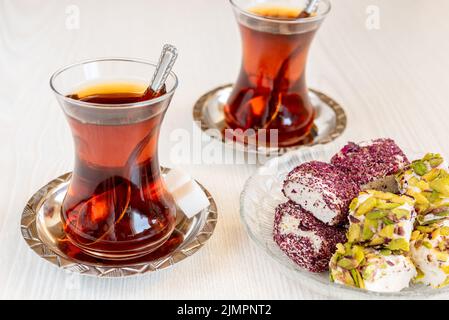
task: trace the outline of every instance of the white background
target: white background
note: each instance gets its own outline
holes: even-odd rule
[[[226,0],[136,0],[120,1],[0,0],[0,277],[0,298],[119,298],[165,298],[169,299],[208,298],[327,298],[309,291],[302,283],[285,278],[273,261],[251,243],[239,219],[239,195],[245,181],[255,170],[254,166],[215,165],[211,166],[189,165],[184,166],[211,191],[218,204],[219,220],[215,234],[203,249],[174,268],[142,277],[125,279],[99,279],[71,276],[39,258],[24,244],[19,229],[21,212],[29,197],[39,188],[55,177],[71,169],[73,148],[69,129],[47,83],[52,72],[64,65],[83,59],[108,56],[124,56],[157,59],[162,45],[166,42],[174,43],[181,51],[175,70],[180,79],[180,85],[166,117],[161,136],[160,156],[162,164],[170,166],[170,131],[178,127],[193,131],[191,111],[193,104],[199,96],[216,86],[234,81],[240,66],[240,39],[230,6]],[[382,136],[392,137],[406,149],[449,152],[448,140],[449,110],[449,18],[449,1],[441,0],[333,0],[334,8],[314,42],[308,70],[309,85],[328,93],[342,104],[348,113],[349,124],[343,140],[360,140]],[[66,27],[67,5],[75,4],[80,9],[80,29],[71,30]],[[370,4],[380,8],[380,30],[366,29],[367,8]]]

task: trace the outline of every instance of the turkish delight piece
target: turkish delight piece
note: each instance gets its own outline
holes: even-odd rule
[[[416,214],[414,207],[415,199],[404,195],[401,196],[390,193],[372,190],[360,192],[359,196],[352,201],[350,207],[349,220],[350,224],[348,232],[348,241],[369,246],[388,249],[394,251],[398,250],[405,252],[409,251],[410,240],[414,225]]]
[[[394,175],[408,166],[409,161],[403,152],[392,139],[376,139],[370,141],[357,144],[352,142],[343,147],[337,154],[332,157],[331,163],[345,172],[359,185],[362,190],[372,189],[397,193],[398,191],[398,186]]]
[[[411,281],[417,274],[415,267],[409,257],[393,254],[388,250],[377,250],[371,247],[365,247],[355,244],[347,243],[337,245],[337,250],[331,259],[329,267],[331,281],[340,284],[359,288],[377,292],[397,292],[408,287]]]
[[[410,248],[411,257],[417,268],[418,272],[415,282],[431,286],[435,288],[441,288],[449,284],[449,220],[445,219],[446,220],[440,220],[434,223],[423,226],[417,226],[412,235],[411,250]]]
[[[449,174],[447,169],[447,165],[443,158],[438,154],[428,153],[421,159],[413,161],[408,169],[398,175],[397,179],[401,193],[414,197],[416,201],[416,209],[421,218],[425,215],[430,214],[442,217],[444,213],[449,213]]]
[[[329,265],[329,261],[336,248],[336,244],[345,241],[345,228],[329,226],[315,218],[312,214],[290,201],[289,202],[281,204],[276,208],[273,235],[274,240],[283,252],[294,262],[299,266],[312,272],[323,272],[327,270]]]
[[[331,164],[317,161],[310,162],[301,164],[289,173],[283,184],[283,194],[290,200],[299,205],[311,213],[319,220],[329,225],[338,225],[347,222],[347,216],[349,205],[352,199],[357,196],[359,189],[357,185],[343,172]]]

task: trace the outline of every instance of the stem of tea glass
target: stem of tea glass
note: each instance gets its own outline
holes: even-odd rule
[[[283,77],[287,70],[289,66],[289,62],[301,49],[300,44],[283,62],[280,68],[273,81],[273,88],[270,99],[268,104],[269,112],[271,116],[267,123],[265,124],[264,128],[268,128],[272,122],[276,119],[280,109],[280,103],[279,99]],[[307,18],[311,16],[317,10],[318,6],[320,0],[310,0],[307,5],[305,9],[297,16],[297,19]]]
[[[176,60],[178,55],[178,51],[176,47],[169,44],[165,44],[162,50],[160,58],[157,66],[152,78],[150,86],[147,90],[152,90],[153,96],[157,96],[163,88],[168,76],[170,73]]]

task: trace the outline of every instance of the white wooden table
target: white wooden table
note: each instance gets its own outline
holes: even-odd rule
[[[245,181],[255,170],[255,166],[243,165],[236,166],[224,165],[205,166],[190,164],[183,165],[212,192],[219,206],[219,221],[213,238],[199,253],[171,269],[142,277],[125,279],[97,279],[71,275],[38,258],[22,240],[19,228],[21,212],[29,197],[39,188],[55,177],[71,169],[73,148],[68,126],[48,86],[49,76],[59,67],[82,59],[107,56],[124,56],[157,59],[162,43],[169,42],[179,46],[180,56],[175,68],[181,82],[163,126],[161,138],[160,155],[162,164],[170,166],[170,132],[177,128],[198,131],[192,124],[192,106],[198,97],[211,88],[234,81],[240,66],[240,39],[230,6],[226,0],[135,0],[99,1],[75,0],[0,0],[0,298],[98,299],[103,298],[189,299],[194,298],[280,299],[327,298],[308,290],[303,285],[284,276],[273,261],[252,244],[245,232],[239,217],[239,195]],[[449,20],[447,16],[449,0],[341,0],[334,2],[334,9],[318,35],[312,49],[309,70],[309,85],[324,91],[339,101],[347,110],[349,123],[344,140],[360,140],[382,136],[392,137],[405,148],[449,153],[448,137],[449,129]],[[380,15],[380,29],[367,20],[378,8]],[[79,26],[70,17],[79,9]]]

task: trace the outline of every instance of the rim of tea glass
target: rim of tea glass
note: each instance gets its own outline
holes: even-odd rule
[[[127,103],[118,105],[116,104],[110,104],[94,103],[77,100],[69,97],[57,90],[54,83],[56,78],[64,72],[75,67],[97,62],[127,62],[144,64],[156,68],[157,64],[148,60],[135,58],[113,57],[106,57],[102,58],[90,59],[80,61],[63,67],[54,72],[50,79],[50,86],[52,90],[56,95],[64,100],[80,106],[97,109],[116,109],[114,110],[125,109],[139,108],[150,105],[153,105],[165,100],[173,95],[178,86],[179,83],[177,75],[171,70],[170,75],[174,80],[174,84],[172,88],[164,94],[156,98],[133,103]]]
[[[325,11],[315,16],[305,18],[289,19],[281,19],[273,17],[269,17],[258,15],[249,11],[248,12],[248,8],[244,8],[238,5],[235,0],[229,0],[232,6],[236,9],[241,13],[249,17],[259,20],[264,21],[268,21],[281,23],[290,24],[307,23],[321,20],[327,16],[331,9],[331,4],[329,0],[322,0],[319,2],[326,5]],[[270,3],[270,1],[265,1],[266,4]]]

